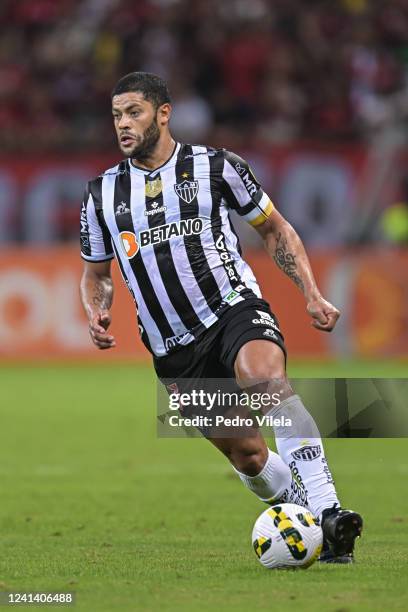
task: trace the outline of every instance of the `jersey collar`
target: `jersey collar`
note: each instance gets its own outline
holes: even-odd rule
[[[153,175],[162,170],[171,164],[176,159],[181,146],[180,142],[176,142],[174,149],[170,157],[163,164],[156,168],[152,170],[145,169],[135,165],[131,159],[128,159],[128,161],[131,172],[140,173],[147,175]]]

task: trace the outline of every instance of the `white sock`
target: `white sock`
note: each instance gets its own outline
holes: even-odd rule
[[[299,478],[306,490],[309,508],[319,518],[323,510],[337,504],[340,508],[340,503],[338,499],[333,480],[327,463],[321,438],[316,424],[313,418],[306,409],[298,395],[294,395],[281,402],[279,406],[272,409],[269,414],[274,417],[283,417],[292,421],[292,427],[274,426],[276,444],[279,454],[285,463],[292,471],[294,478]]]
[[[233,466],[243,483],[263,501],[271,504],[279,502],[281,503],[288,502],[297,504],[307,506],[307,499],[304,487],[300,485],[293,476],[291,471],[278,454],[268,449],[268,458],[263,468],[259,474],[255,476],[249,476],[242,473]]]

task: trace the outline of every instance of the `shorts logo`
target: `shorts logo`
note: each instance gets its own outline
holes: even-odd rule
[[[156,178],[158,179],[151,180],[146,182],[145,187],[145,194],[147,198],[154,198],[158,196],[162,191],[162,183],[161,178]]]
[[[277,336],[275,332],[271,329],[267,328],[263,333],[263,336],[273,338],[277,338]]]
[[[176,193],[185,203],[190,204],[195,198],[199,190],[199,184],[197,180],[184,180],[180,183],[175,183],[174,188]]]
[[[264,325],[271,327],[277,331],[280,332],[279,327],[277,326],[275,321],[271,314],[267,312],[265,312],[257,310],[256,312],[257,312],[260,318],[253,319],[252,322],[253,324]]]
[[[320,444],[315,446],[305,446],[291,453],[294,459],[302,461],[311,461],[317,458],[321,455],[321,448]]]
[[[137,241],[136,236],[133,232],[124,231],[119,234],[120,239],[122,248],[127,258],[131,259],[138,253],[139,249],[139,245]]]

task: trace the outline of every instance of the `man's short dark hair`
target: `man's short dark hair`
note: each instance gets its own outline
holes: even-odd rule
[[[112,91],[111,97],[125,93],[132,92],[140,92],[146,100],[151,102],[155,109],[159,108],[163,104],[171,102],[169,91],[166,82],[160,77],[154,74],[145,72],[133,72],[126,75],[119,80]]]

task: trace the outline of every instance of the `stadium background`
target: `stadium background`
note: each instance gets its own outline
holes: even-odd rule
[[[81,266],[77,245],[79,205],[86,181],[120,159],[112,131],[109,92],[119,76],[136,68],[159,73],[169,81],[174,101],[173,131],[178,139],[227,147],[247,158],[276,205],[297,229],[309,250],[323,293],[342,309],[343,315],[336,332],[328,337],[310,329],[300,295],[265,257],[252,228],[239,226],[246,253],[282,323],[291,357],[386,358],[408,355],[407,299],[408,189],[406,130],[408,99],[408,16],[405,2],[351,0],[308,3],[307,11],[300,0],[240,2],[161,0],[122,1],[62,0],[21,0],[0,3],[0,90],[0,354],[7,358],[99,357],[89,343],[76,289]],[[114,317],[113,330],[118,337],[118,348],[102,358],[147,357],[137,338],[133,307],[121,286],[117,288],[115,310],[126,314]]]
[[[158,440],[155,431],[155,383],[148,356],[137,339],[133,305],[117,276],[112,330],[118,340],[115,351],[97,352],[91,344],[77,294],[81,268],[78,235],[80,201],[86,181],[119,159],[111,124],[109,92],[119,76],[136,69],[156,72],[168,79],[174,101],[173,132],[180,140],[226,147],[247,158],[265,189],[304,240],[324,295],[343,310],[336,332],[325,335],[311,329],[300,293],[267,259],[252,228],[239,226],[245,253],[280,320],[289,350],[291,376],[406,376],[408,352],[408,185],[406,136],[408,100],[408,8],[405,0],[224,0],[3,0],[0,4],[0,384],[1,392],[0,477],[3,494],[0,515],[0,589],[77,590],[79,610],[270,610],[271,601],[285,609],[352,610],[403,609],[404,588],[399,581],[406,560],[401,541],[407,534],[406,509],[400,490],[407,473],[405,440],[327,440],[328,456],[344,500],[366,515],[367,528],[352,575],[315,567],[289,582],[286,574],[272,577],[259,571],[249,545],[250,524],[263,508],[239,487],[224,459],[202,440]]]

